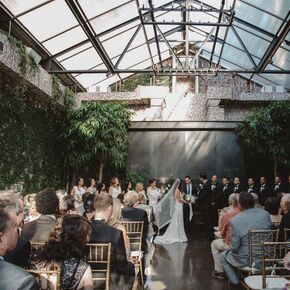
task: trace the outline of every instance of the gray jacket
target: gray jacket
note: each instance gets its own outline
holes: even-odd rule
[[[27,272],[21,268],[5,261],[0,259],[0,289],[3,290],[37,290],[39,289],[39,285],[37,283],[35,278]]]
[[[227,255],[227,259],[233,266],[238,267],[243,267],[248,266],[249,261],[248,260],[249,249],[248,242],[248,234],[249,230],[272,230],[272,225],[270,215],[268,212],[263,209],[259,208],[250,208],[240,213],[231,219],[230,223],[231,231],[231,241],[230,250]]]

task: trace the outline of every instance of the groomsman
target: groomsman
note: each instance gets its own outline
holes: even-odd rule
[[[258,195],[260,205],[264,206],[265,202],[270,195],[271,195],[271,191],[269,185],[268,187],[267,179],[263,176],[261,176],[260,179],[260,185]]]
[[[217,226],[218,224],[218,209],[222,208],[221,207],[221,203],[219,199],[218,184],[218,180],[217,175],[212,175],[211,180],[211,217],[213,225],[213,226]]]
[[[286,192],[286,188],[285,187],[283,183],[282,185],[282,181],[280,176],[276,176],[274,180],[273,196],[276,198],[279,193],[284,193]]]
[[[248,187],[246,189],[247,192],[250,193],[256,193],[256,195],[258,191],[255,186],[255,182],[253,178],[251,177],[249,177],[248,180]]]
[[[199,191],[199,194],[196,201],[198,203],[202,213],[206,234],[206,239],[211,242],[214,238],[213,229],[210,212],[211,200],[211,187],[210,183],[207,179],[207,175],[206,173],[202,173],[199,175],[199,179],[201,183],[201,187]]]
[[[235,177],[234,180],[234,184],[233,193],[240,193],[244,190],[243,189],[240,182],[240,178],[239,177]]]
[[[223,183],[221,190],[222,188],[222,208],[230,206],[229,205],[228,201],[230,194],[234,193],[233,192],[233,188],[230,183],[230,179],[227,177],[223,177],[222,183]]]
[[[183,192],[186,195],[190,195],[196,197],[197,197],[197,187],[193,184],[190,176],[186,176],[184,179]],[[189,226],[190,222],[189,217],[190,219],[190,207],[192,208],[193,214],[194,212],[194,205],[184,203],[183,206],[183,210],[184,226],[186,234],[188,235],[189,231]]]

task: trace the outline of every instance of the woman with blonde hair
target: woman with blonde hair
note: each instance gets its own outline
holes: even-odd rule
[[[117,198],[119,194],[123,193],[122,192],[122,191],[121,187],[119,183],[119,180],[116,176],[111,179],[109,190],[109,194],[114,198]]]
[[[113,209],[112,214],[108,222],[109,225],[122,231],[123,233],[124,240],[127,258],[128,261],[130,261],[130,253],[131,255],[130,248],[130,243],[125,227],[121,224],[120,219],[121,221],[121,209],[122,205],[120,200],[116,198],[114,199],[113,200]]]

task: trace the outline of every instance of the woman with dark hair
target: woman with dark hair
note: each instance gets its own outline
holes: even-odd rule
[[[126,194],[127,192],[131,191],[133,186],[132,187],[132,182],[128,180],[124,183],[124,188],[123,193]]]
[[[72,214],[79,214],[79,213],[75,207],[75,200],[74,196],[70,195],[65,195],[67,196],[64,196],[61,202],[61,210],[63,214],[63,215]]]
[[[147,196],[149,200],[149,206],[152,206],[153,210],[154,214],[155,213],[157,204],[159,200],[162,196],[162,195],[159,188],[156,187],[156,180],[154,178],[149,180],[149,185],[147,189]]]
[[[87,188],[87,192],[89,192],[93,194],[96,194],[97,190],[96,186],[96,182],[94,178],[90,178],[89,181],[89,187]]]
[[[86,188],[84,185],[84,179],[81,177],[79,177],[76,181],[75,185],[73,188],[71,192],[71,195],[74,196],[76,204],[76,207],[81,213],[82,214],[84,210],[83,211],[82,195],[86,192]]]
[[[83,195],[84,210],[85,210],[83,217],[85,217],[90,222],[94,220],[95,214],[94,203],[95,195],[88,192]]]
[[[280,213],[280,204],[278,198],[274,197],[269,197],[265,202],[265,210],[269,212],[270,214],[271,220],[273,224],[277,224],[281,222],[281,219],[282,217]]]
[[[52,234],[49,240],[46,244],[43,250],[41,260],[38,264],[38,268],[51,269],[59,268],[61,271],[61,288],[64,290],[76,290],[80,289],[89,290],[93,290],[93,285],[91,268],[84,258],[86,245],[90,238],[91,232],[91,225],[84,217],[77,215],[68,215],[63,218],[62,228],[56,228]]]
[[[112,178],[111,181],[109,189],[109,193],[113,198],[117,198],[120,193],[121,195],[122,191],[121,187],[119,183],[119,180],[116,176]]]
[[[105,184],[102,182],[98,182],[97,186],[97,190],[96,194],[100,194],[101,192],[105,191]]]

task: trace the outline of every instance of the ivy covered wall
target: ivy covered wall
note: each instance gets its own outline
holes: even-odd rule
[[[57,109],[53,103],[48,103],[44,104],[38,101],[36,94],[26,87],[25,82],[19,80],[15,80],[2,73],[0,75],[0,153],[0,190],[20,181],[24,183],[24,190],[27,192],[35,192],[45,187],[52,186],[56,188],[64,188],[66,183],[67,167],[64,162],[66,144],[62,134],[65,123],[65,111],[61,112]]]

